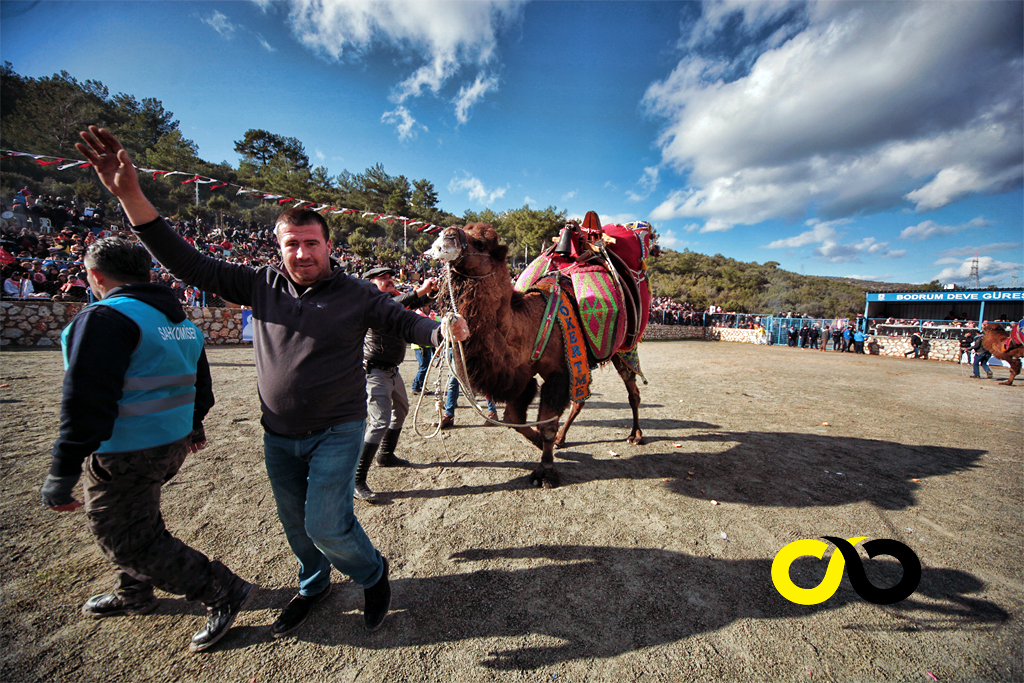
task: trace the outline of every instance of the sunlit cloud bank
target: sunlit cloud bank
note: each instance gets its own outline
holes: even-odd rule
[[[712,232],[777,218],[800,219],[812,216],[828,220],[903,206],[918,212],[930,211],[975,194],[1003,192],[1020,184],[1022,177],[1021,3],[981,2],[754,4],[705,3],[703,14],[679,43],[685,55],[668,77],[649,86],[643,103],[649,113],[666,121],[659,140],[663,166],[686,178],[686,186],[673,188],[652,214],[652,219],[705,218]],[[726,41],[746,40],[744,49],[721,55]]]

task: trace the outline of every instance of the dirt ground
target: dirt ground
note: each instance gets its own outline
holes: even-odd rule
[[[54,513],[40,508],[38,493],[56,434],[62,370],[59,352],[4,351],[0,373],[2,411],[0,680],[7,681],[678,681],[1007,681],[1024,679],[1022,524],[1024,381],[1010,387],[973,379],[955,364],[689,340],[641,344],[641,359],[650,384],[642,387],[645,446],[625,444],[630,419],[625,390],[611,369],[595,372],[594,395],[555,459],[565,485],[552,490],[530,488],[525,477],[540,453],[511,430],[489,427],[462,400],[454,428],[441,439],[423,439],[407,424],[398,452],[416,462],[412,469],[372,469],[369,484],[390,497],[386,505],[357,504],[357,514],[374,543],[392,561],[393,610],[380,632],[363,629],[361,590],[336,572],[334,592],[291,638],[272,640],[268,627],[296,590],[297,565],[287,548],[263,466],[253,353],[247,348],[210,348],[217,404],[205,423],[212,446],[192,457],[164,491],[164,515],[172,532],[261,586],[251,607],[212,652],[189,654],[187,642],[203,622],[203,607],[164,593],[154,614],[92,621],[79,614],[83,600],[110,587],[110,567],[86,531],[82,512]],[[846,575],[833,598],[813,607],[791,604],[774,589],[769,573],[775,553],[794,540],[827,536],[896,539],[914,549],[924,569],[916,593],[894,606],[876,606],[857,596]],[[902,571],[892,557],[869,560],[861,549],[869,579],[880,587],[897,583]],[[795,583],[810,588],[821,580],[826,562],[804,558],[791,567]],[[411,352],[402,370],[408,381],[415,370]]]

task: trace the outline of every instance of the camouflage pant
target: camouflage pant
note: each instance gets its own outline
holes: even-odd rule
[[[131,452],[93,454],[86,460],[84,489],[88,526],[107,558],[118,567],[114,593],[129,599],[144,599],[153,594],[153,587],[216,607],[223,603],[241,579],[219,561],[212,561],[167,532],[160,510],[161,487],[178,472],[188,452],[188,438],[167,445]]]

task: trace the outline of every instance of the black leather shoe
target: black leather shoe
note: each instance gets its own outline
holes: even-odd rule
[[[148,613],[154,610],[158,604],[157,598],[151,594],[146,598],[132,600],[117,596],[115,593],[104,593],[92,597],[85,602],[82,609],[84,615],[94,618],[99,618],[122,615],[140,615]]]
[[[190,646],[191,652],[198,652],[206,650],[220,640],[228,631],[239,613],[250,603],[256,592],[253,584],[243,581],[241,585],[228,599],[224,604],[218,607],[208,607],[207,624],[193,636]]]
[[[391,589],[389,581],[389,563],[387,558],[383,558],[383,571],[380,579],[371,587],[364,590],[364,618],[366,627],[370,631],[375,631],[381,626],[388,612],[391,601]]]
[[[271,633],[274,638],[282,637],[298,628],[308,617],[313,606],[320,602],[331,593],[331,583],[327,588],[314,596],[305,596],[301,594],[297,594],[282,611],[278,618],[271,627]]]

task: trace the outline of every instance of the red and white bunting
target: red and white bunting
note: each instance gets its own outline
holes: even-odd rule
[[[373,222],[383,219],[391,223],[401,221],[408,226],[417,226],[417,232],[436,233],[441,227],[405,217],[380,213],[326,205],[318,205],[314,202],[278,194],[273,194],[184,171],[169,171],[136,167],[137,172],[152,174],[153,179],[166,178],[176,175],[193,176],[181,182],[181,184],[209,185],[211,191],[226,187],[237,187],[236,195],[248,195],[257,199],[277,201],[279,206],[295,201],[295,207],[306,205],[316,212],[327,212],[333,215],[349,215],[359,213],[363,218],[372,217]],[[19,157],[30,157],[42,166],[56,166],[57,170],[84,169],[92,165],[89,161],[34,154],[11,150],[0,150],[0,159]]]

